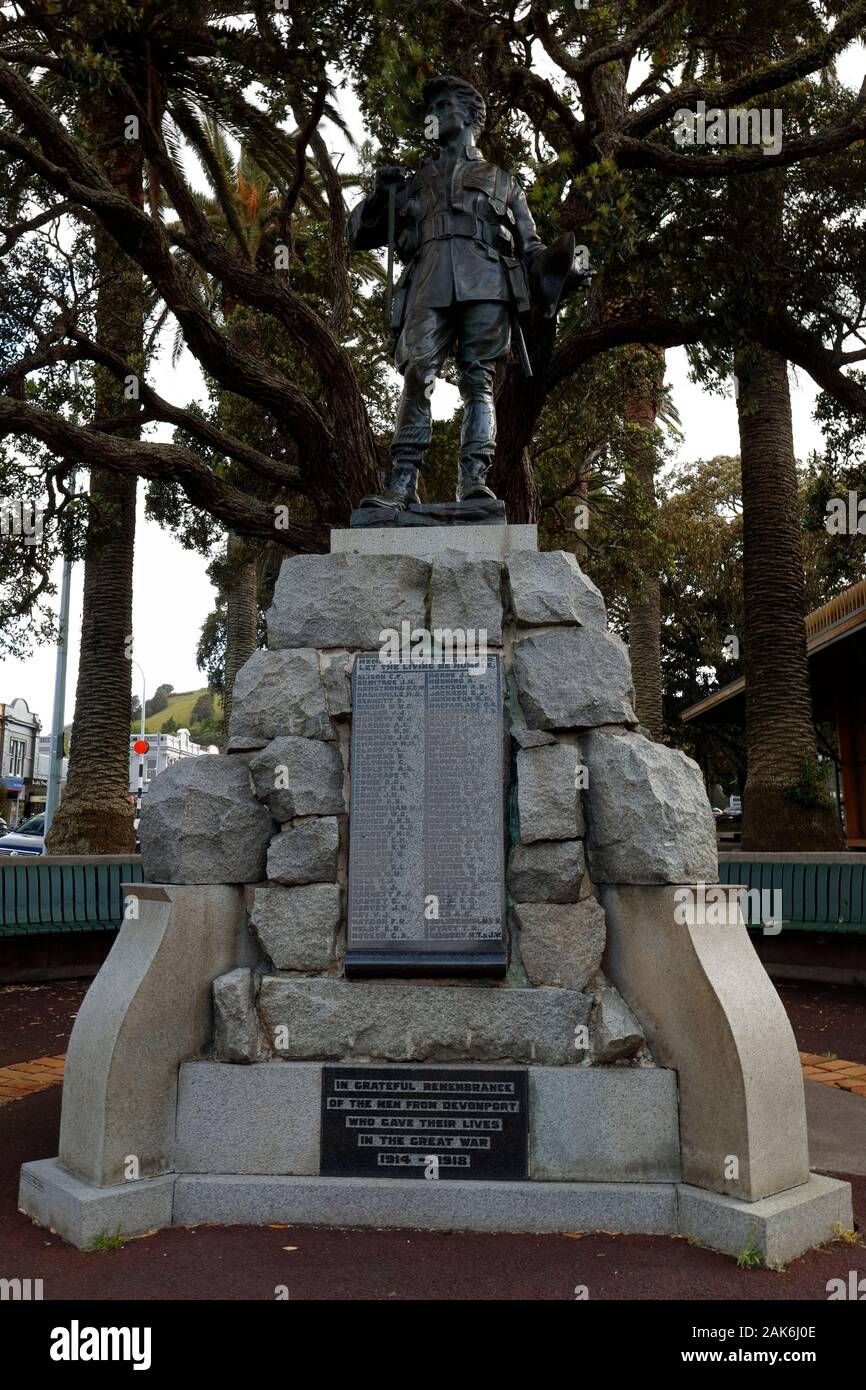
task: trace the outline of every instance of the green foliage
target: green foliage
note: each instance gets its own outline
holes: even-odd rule
[[[827,789],[825,776],[826,768],[816,759],[806,756],[801,761],[800,777],[796,783],[785,789],[786,799],[808,808],[833,809],[835,804]]]
[[[736,1263],[739,1268],[766,1268],[764,1255],[756,1243],[757,1227],[753,1225],[750,1229],[749,1236],[745,1245],[738,1253],[736,1257]]]
[[[100,1232],[85,1249],[85,1253],[107,1253],[122,1249],[130,1237],[121,1234],[119,1229],[113,1233]]]
[[[174,687],[169,683],[165,683],[158,686],[154,694],[150,699],[146,701],[145,709],[145,713],[148,717],[158,714],[166,709],[168,702],[168,698],[173,691]]]
[[[219,743],[223,737],[219,731],[222,714],[221,699],[212,691],[207,689],[183,692],[173,692],[167,696],[167,701],[163,709],[147,718],[145,727],[147,733],[174,732],[179,728],[188,728],[193,741],[201,743]],[[209,699],[211,703],[211,713],[207,718],[196,712],[197,707],[204,710]],[[137,724],[131,732],[139,732]],[[173,729],[168,728],[169,723],[173,725]]]
[[[209,690],[202,693],[196,701],[192,710],[192,718],[194,722],[200,724],[212,720],[214,713],[214,702],[212,693]]]

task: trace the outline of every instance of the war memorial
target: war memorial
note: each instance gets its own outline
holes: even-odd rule
[[[809,1171],[803,1084],[793,1032],[736,907],[739,888],[718,887],[715,828],[698,765],[650,737],[638,726],[627,647],[608,627],[602,595],[566,551],[539,551],[536,526],[510,524],[486,480],[495,449],[494,371],[530,302],[550,317],[585,277],[571,237],[543,247],[516,180],[483,159],[472,143],[481,96],[448,76],[427,84],[441,155],[413,174],[389,166],[350,220],[355,247],[397,246],[406,268],[394,292],[391,326],[404,387],[383,487],[331,533],[330,552],[285,558],[267,618],[267,641],[237,676],[226,752],[180,762],[161,775],[146,800],[141,831],[145,883],[128,886],[129,916],[75,1023],[67,1059],[58,1157],[23,1166],[20,1208],[81,1248],[102,1234],[213,1222],[513,1232],[611,1231],[683,1235],[730,1254],[751,1242],[768,1263],[789,1260],[852,1224],[849,1185]],[[423,503],[417,489],[431,430],[429,386],[452,352],[465,405],[454,502]]]

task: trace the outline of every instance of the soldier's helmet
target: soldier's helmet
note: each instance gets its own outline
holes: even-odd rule
[[[459,99],[466,110],[474,130],[478,132],[483,128],[486,118],[486,104],[480,92],[466,80],[451,74],[440,74],[426,81],[423,88],[424,111],[428,111],[434,100],[444,91],[450,91]]]

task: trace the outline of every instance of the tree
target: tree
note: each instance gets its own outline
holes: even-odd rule
[[[842,849],[842,838],[835,807],[820,787],[805,634],[806,601],[798,491],[787,362],[776,352],[740,334],[735,361],[743,495],[744,650],[746,697],[747,777],[744,790],[742,841],[744,850],[772,850],[782,845],[792,850]],[[755,178],[747,199],[742,185],[728,190],[739,250],[745,252],[752,268],[764,270],[771,290],[775,287],[774,251],[784,239],[785,173],[774,170]],[[775,51],[794,48],[800,29],[780,30],[778,13],[761,3],[748,5],[733,33],[727,28],[712,39],[723,76],[736,82],[757,58],[765,61]],[[799,22],[808,24],[812,16],[797,6]]]
[[[132,585],[137,477],[95,467],[89,471],[89,506],[78,674],[67,779],[63,797],[55,811],[45,845],[53,853],[123,853],[135,850],[134,811],[128,799],[128,739],[131,674],[128,646],[132,636]],[[140,268],[122,253],[103,226],[95,231],[95,265],[99,283],[94,316],[96,341],[103,349],[124,354],[132,369],[128,379],[137,380],[143,363],[145,307],[144,285]],[[113,188],[137,207],[144,205],[144,173],[140,145],[122,137],[122,113],[105,90],[98,86],[83,96],[80,105],[89,148],[96,154]],[[97,370],[94,379],[94,404],[97,415],[113,421],[118,434],[124,432],[124,417],[132,422],[127,432],[133,439],[139,434],[134,399],[111,375]]]
[[[512,521],[531,517],[540,505],[527,447],[550,396],[597,357],[622,347],[691,344],[730,362],[735,349],[748,344],[804,366],[842,405],[866,410],[866,384],[849,370],[861,351],[847,341],[866,326],[866,298],[801,295],[801,268],[821,241],[821,195],[799,217],[798,264],[781,261],[770,286],[737,268],[730,204],[718,191],[740,183],[744,190],[782,168],[803,189],[813,161],[815,186],[866,134],[866,100],[824,80],[834,57],[864,28],[865,0],[824,8],[785,0],[782,29],[796,35],[765,58],[750,53],[732,77],[719,69],[717,8],[700,0],[622,0],[576,12],[572,5],[465,3],[409,4],[404,0],[320,6],[297,0],[290,16],[257,9],[255,23],[194,18],[195,62],[174,62],[166,106],[174,125],[163,128],[123,75],[111,79],[139,126],[150,181],[162,189],[178,220],[168,227],[155,204],[141,209],[117,194],[63,111],[56,113],[40,94],[38,74],[53,55],[35,43],[21,62],[0,63],[0,96],[12,115],[0,138],[14,177],[26,170],[45,212],[56,200],[105,228],[177,320],[189,347],[224,398],[260,418],[255,432],[229,429],[222,404],[217,418],[173,406],[142,382],[137,425],[168,421],[181,433],[173,442],[118,437],[93,420],[78,426],[38,398],[39,375],[52,363],[81,357],[123,380],[130,363],[83,331],[76,312],[40,313],[28,349],[0,379],[17,387],[0,396],[0,436],[34,440],[64,458],[76,451],[115,473],[146,476],[235,532],[289,549],[324,549],[328,530],[374,482],[381,447],[358,368],[360,346],[382,354],[372,337],[361,343],[346,316],[353,270],[345,255],[343,188],[320,128],[330,112],[329,66],[349,65],[360,81],[369,129],[389,151],[417,155],[418,93],[433,60],[458,66],[490,95],[490,118],[481,143],[491,157],[529,172],[528,194],[544,236],[569,227],[589,246],[599,274],[591,294],[568,305],[558,333],[537,318],[528,326],[533,379],[512,359],[500,374],[498,473]],[[197,100],[214,102],[228,121],[255,131],[255,157],[279,194],[282,240],[252,262],[239,237],[230,245],[185,177],[179,143],[197,144],[188,109]],[[682,107],[772,102],[780,96],[800,128],[779,150],[678,148],[676,125]],[[301,238],[305,222],[316,230],[312,279]],[[650,74],[629,91],[629,77],[637,58],[649,58]],[[737,6],[729,21],[742,46],[748,7]],[[241,315],[236,332],[226,332],[222,314],[230,302]],[[273,129],[272,117],[292,114],[293,135]],[[848,290],[863,272],[850,265],[840,273]],[[208,301],[200,292],[205,277],[220,288]],[[245,95],[256,81],[264,113]],[[375,287],[379,282],[367,261],[359,269]],[[275,527],[277,507],[288,523]]]
[[[191,720],[195,723],[203,723],[208,722],[214,717],[214,705],[213,696],[210,691],[205,691],[194,704],[191,714]]]
[[[153,696],[146,703],[145,710],[147,718],[161,712],[167,708],[168,702],[168,697],[174,692],[174,687],[169,683],[162,683],[157,688]]]
[[[625,353],[624,420],[631,427],[628,443],[636,503],[647,520],[642,551],[635,559],[637,579],[629,598],[628,638],[635,691],[635,709],[641,723],[655,740],[663,736],[661,644],[661,598],[658,555],[654,535],[657,504],[656,485],[657,454],[655,428],[664,376],[664,352],[648,347]]]
[[[182,328],[185,342],[211,378],[272,422],[272,449],[259,449],[164,399],[142,382],[138,421],[180,425],[201,451],[163,441],[120,439],[88,424],[81,427],[20,396],[0,395],[0,435],[32,436],[59,453],[75,451],[103,467],[179,485],[190,501],[241,534],[257,535],[288,549],[325,549],[328,530],[374,482],[379,453],[353,358],[338,325],[347,290],[342,188],[319,128],[330,102],[326,63],[359,53],[367,66],[368,103],[394,73],[393,50],[444,20],[453,52],[477,55],[467,70],[491,90],[492,126],[484,138],[493,157],[499,155],[516,109],[527,127],[511,137],[531,152],[533,133],[542,144],[530,193],[543,228],[571,226],[586,237],[607,286],[586,304],[574,301],[557,340],[539,323],[529,333],[537,374],[525,383],[515,362],[506,367],[500,392],[501,470],[520,458],[550,391],[600,353],[634,342],[666,347],[718,333],[715,306],[695,287],[689,300],[682,254],[695,227],[681,185],[704,187],[846,148],[866,131],[866,114],[855,101],[814,135],[789,141],[779,155],[756,151],[701,154],[675,150],[667,128],[683,102],[748,100],[818,70],[863,27],[863,3],[847,5],[831,31],[793,56],[732,83],[686,81],[665,89],[683,56],[683,26],[691,22],[681,3],[592,7],[587,13],[532,5],[523,19],[498,22],[488,4],[402,7],[337,4],[325,10],[299,1],[290,15],[258,13],[257,25],[202,22],[195,32],[197,61],[182,72],[190,95],[220,101],[229,121],[255,123],[257,112],[243,93],[251,80],[259,81],[267,108],[300,113],[297,137],[258,131],[260,160],[281,192],[288,259],[263,268],[227,246],[193,192],[157,123],[121,80],[117,89],[139,121],[145,159],[176,211],[182,230],[172,234],[150,213],[119,197],[72,131],[10,62],[0,63],[0,95],[13,117],[0,134],[0,150],[34,177],[44,197],[55,196],[104,226],[139,266]],[[826,346],[818,325],[805,330],[781,317],[754,328],[759,339],[820,376],[823,385],[862,410],[866,388],[845,373],[847,354]],[[188,271],[192,263],[236,300],[276,326],[292,346],[292,355],[277,362],[246,338],[223,334]],[[304,209],[318,224],[328,263],[324,309],[303,290],[293,242],[303,174],[312,162],[323,189]],[[44,332],[27,361],[15,364],[18,381],[38,371],[46,356],[91,359],[122,380],[129,364],[76,330],[74,314]],[[611,61],[629,64],[640,51],[651,54],[654,72],[623,113],[601,109],[594,76]],[[424,76],[411,52],[400,61],[407,116]],[[567,93],[533,69],[527,50],[534,40],[544,47]],[[271,492],[268,503],[218,467],[228,457]],[[315,520],[294,516],[290,501],[309,498]],[[289,508],[288,525],[275,530],[275,500]],[[29,54],[32,72],[51,57],[38,50]],[[701,268],[716,249],[709,235]],[[187,270],[174,259],[172,247],[185,253]]]

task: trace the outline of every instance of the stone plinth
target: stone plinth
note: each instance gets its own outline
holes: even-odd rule
[[[848,1185],[809,1176],[802,1085],[794,1042],[782,1009],[738,919],[723,929],[678,919],[676,892],[716,879],[715,829],[697,766],[678,751],[648,741],[637,728],[627,648],[607,626],[602,597],[568,553],[538,553],[535,527],[484,525],[334,531],[330,555],[293,555],[283,565],[268,618],[269,651],[256,653],[237,678],[229,754],[179,763],[150,792],[142,827],[145,867],[172,883],[135,889],[143,910],[125,926],[76,1023],[67,1063],[60,1158],[24,1167],[21,1208],[79,1245],[103,1231],[132,1233],[168,1222],[239,1221],[537,1231],[608,1229],[693,1235],[724,1251],[754,1241],[768,1259],[791,1258],[851,1222]],[[359,655],[374,659],[403,631],[484,630],[502,676],[486,763],[506,800],[507,970],[500,980],[451,975],[427,982],[348,978],[346,908],[356,709],[350,674]],[[530,1098],[529,1181],[323,1178],[318,1167],[322,1065],[526,1067]],[[413,922],[426,895],[422,856],[415,851],[406,893]],[[467,797],[481,779],[469,745],[461,751]],[[417,808],[396,799],[391,820],[401,836]],[[130,1153],[141,1159],[140,1181],[123,1183]],[[377,756],[409,757],[407,736]]]

